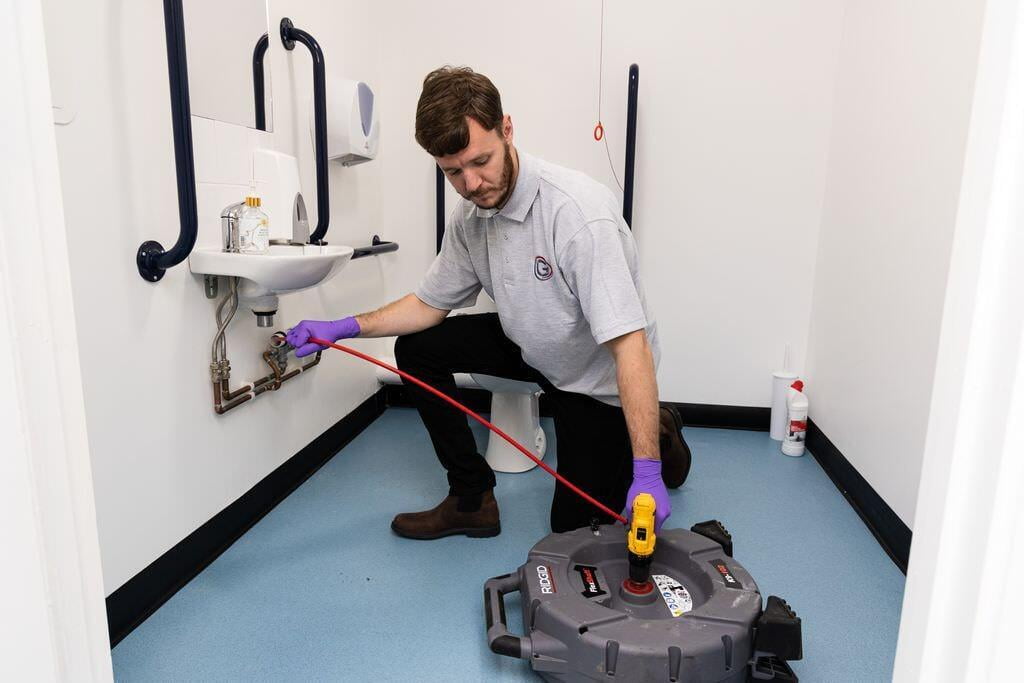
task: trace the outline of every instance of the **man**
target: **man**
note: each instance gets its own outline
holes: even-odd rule
[[[654,495],[658,527],[671,512],[665,481],[679,487],[689,467],[690,454],[681,436],[679,416],[670,408],[659,408],[655,369],[659,353],[655,325],[647,309],[639,274],[636,246],[611,191],[586,176],[520,153],[513,145],[512,119],[503,113],[499,93],[489,79],[466,68],[443,67],[426,76],[416,112],[416,140],[432,156],[463,200],[451,214],[440,252],[416,292],[375,311],[335,321],[303,321],[287,334],[300,357],[322,348],[308,340],[398,335],[394,351],[399,368],[450,394],[456,390],[453,372],[472,372],[538,382],[554,412],[559,473],[614,510],[628,509],[637,493]],[[494,474],[480,455],[464,415],[412,385],[408,388],[449,478],[449,494],[435,509],[397,515],[391,525],[396,534],[428,540],[458,533],[483,538],[501,532]],[[551,529],[561,532],[611,519],[558,483],[551,508]],[[447,316],[451,310],[473,305],[481,288],[494,298],[497,314]]]

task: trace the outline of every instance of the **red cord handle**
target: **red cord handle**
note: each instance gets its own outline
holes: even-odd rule
[[[628,524],[628,520],[623,516],[613,511],[559,474],[531,452],[500,429],[476,413],[435,388],[399,369],[391,366],[373,357],[351,348],[340,345],[321,339],[310,337],[308,341],[312,343],[342,351],[383,368],[398,375],[404,379],[438,397],[480,423],[502,438],[579,496],[616,520],[624,524]]]

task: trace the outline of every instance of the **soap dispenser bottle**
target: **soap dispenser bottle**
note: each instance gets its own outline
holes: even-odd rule
[[[244,253],[263,253],[269,249],[269,218],[261,209],[261,201],[259,197],[254,195],[250,195],[245,198],[245,203],[239,214],[239,250]]]

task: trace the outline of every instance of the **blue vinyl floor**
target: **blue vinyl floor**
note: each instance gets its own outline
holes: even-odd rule
[[[537,681],[527,663],[491,654],[485,641],[481,586],[487,578],[515,570],[525,559],[529,548],[548,532],[548,509],[554,482],[542,471],[499,476],[497,494],[502,514],[502,534],[492,539],[449,538],[426,542],[398,538],[388,528],[395,513],[432,507],[446,492],[445,482],[419,418],[411,409],[391,409],[112,650],[117,681]],[[803,682],[870,682],[891,680],[904,579],[812,457],[788,458],[765,433],[687,428],[684,432],[695,457],[689,480],[672,495],[673,513],[666,525],[686,527],[709,518],[721,519],[733,535],[736,559],[756,578],[762,593],[784,596],[803,619],[804,659],[792,665]],[[518,604],[509,596],[510,627],[519,632]],[[548,462],[554,464],[554,434],[548,421]]]

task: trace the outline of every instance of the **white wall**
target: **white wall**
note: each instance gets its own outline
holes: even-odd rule
[[[1016,567],[1024,560],[1024,501],[1019,492],[1024,473],[1024,311],[1020,304],[1024,285],[1024,231],[1024,204],[1020,190],[1024,182],[1024,6],[1016,0],[989,0],[986,4],[961,188],[952,246],[914,532],[893,680],[899,682],[1009,681],[1020,677],[1014,660],[1001,655],[1020,646],[1020,617],[1024,596],[993,582],[991,568]]]
[[[906,524],[912,526],[928,417],[950,251],[959,194],[984,3],[973,0],[939,3],[922,12],[915,2],[874,1],[847,4],[839,66],[825,199],[815,281],[807,376],[813,419]]]
[[[606,3],[603,119],[617,172],[622,178],[627,68],[632,61],[641,66],[634,222],[649,301],[658,320],[663,349],[659,378],[663,400],[764,406],[770,403],[770,373],[781,363],[787,343],[797,370],[804,359],[832,102],[835,57],[840,34],[841,0],[725,5],[713,3],[632,3],[610,0]],[[382,34],[385,55],[381,93],[384,151],[381,158],[385,196],[382,219],[389,236],[400,239],[413,265],[387,282],[393,298],[413,289],[434,253],[434,164],[413,140],[415,107],[426,72],[445,63],[469,65],[492,78],[515,125],[516,145],[538,156],[579,169],[615,188],[605,149],[591,138],[597,114],[600,2],[519,2],[513,12],[501,5],[477,5],[468,13],[464,4],[447,1],[408,4]]]
[[[46,1],[44,5],[54,101],[74,112],[73,122],[57,129],[71,269],[105,583],[108,594],[234,500],[376,390],[373,368],[353,359],[330,356],[313,373],[222,417],[214,415],[208,370],[214,303],[204,298],[202,280],[181,263],[156,284],[144,282],[136,271],[135,252],[142,241],[155,238],[168,248],[178,236],[178,218],[162,8],[160,3]],[[289,54],[273,39],[268,59],[274,91],[273,135],[221,123],[202,129],[196,144],[197,174],[208,181],[199,188],[200,246],[220,243],[218,211],[246,190],[251,149],[260,145],[299,155],[307,204],[315,221],[315,185],[307,116],[312,77],[308,52],[301,46]],[[271,36],[285,12],[320,40],[328,63],[373,82],[379,71],[373,34],[344,35],[331,29],[367,20],[363,3],[291,3],[271,2]],[[322,318],[375,307],[383,302],[384,274],[403,260],[403,253],[353,262],[336,280],[319,289],[282,298],[277,327],[285,327],[304,317]],[[379,169],[371,164],[357,169],[332,168],[332,223],[328,240],[360,245],[379,227]],[[265,374],[258,355],[268,336],[243,309],[229,330],[229,350],[236,382]],[[377,349],[382,342],[368,341],[363,348]]]
[[[91,470],[76,332],[66,239],[41,6],[37,0],[0,1],[0,88],[8,99],[0,112],[2,182],[0,186],[0,432],[5,436],[0,465],[0,542],[4,560],[0,571],[0,679],[38,681],[87,680],[97,683],[111,680],[111,664]]]

